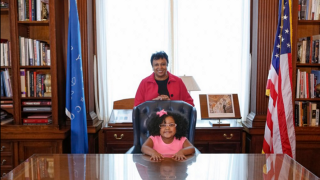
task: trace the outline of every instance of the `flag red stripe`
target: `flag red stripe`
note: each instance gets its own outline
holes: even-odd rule
[[[278,98],[277,106],[278,114],[278,118],[279,130],[281,139],[282,149],[283,153],[288,154],[291,158],[292,156],[291,146],[290,144],[288,134],[286,121],[286,117],[283,100],[282,93],[282,86],[281,88],[282,81],[281,74],[281,70],[279,70],[279,76],[278,80],[279,80],[278,86],[279,86],[278,90],[280,95]]]

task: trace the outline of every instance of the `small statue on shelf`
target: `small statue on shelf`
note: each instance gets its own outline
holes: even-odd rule
[[[51,97],[51,75],[50,74],[46,74],[44,84],[45,84],[46,92],[44,93],[44,97]]]

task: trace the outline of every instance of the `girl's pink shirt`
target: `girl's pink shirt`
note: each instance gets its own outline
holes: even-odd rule
[[[184,141],[188,138],[184,137],[180,137],[182,138],[179,140],[174,137],[174,140],[169,144],[164,143],[161,137],[162,136],[150,136],[150,138],[153,142],[153,149],[155,149],[158,153],[166,155],[164,154],[174,154],[176,153],[183,148]]]

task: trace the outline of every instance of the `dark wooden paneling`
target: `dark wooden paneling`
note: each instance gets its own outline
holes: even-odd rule
[[[94,38],[94,29],[93,25],[94,17],[93,13],[94,13],[93,9],[95,5],[92,0],[84,0],[82,1],[77,1],[79,16],[80,27],[81,35],[82,60],[83,68],[83,76],[85,92],[85,99],[87,114],[87,120],[91,121],[97,118],[94,109],[94,69],[93,65],[94,60],[93,56],[94,50],[94,44],[93,46]],[[92,124],[95,122],[88,122],[88,124]]]
[[[55,154],[59,152],[62,152],[62,142],[54,141],[39,141],[35,142],[29,141],[21,141],[23,142],[19,142],[19,161],[22,162],[34,154]]]
[[[252,56],[251,87],[250,110],[250,116],[247,117],[253,121],[265,121],[267,112],[268,99],[265,95],[265,91],[268,73],[271,61],[271,58],[276,30],[277,23],[278,9],[278,0],[253,0],[252,9],[252,30],[251,28],[252,36],[251,42],[252,48]],[[259,123],[256,125],[260,125],[264,123]]]

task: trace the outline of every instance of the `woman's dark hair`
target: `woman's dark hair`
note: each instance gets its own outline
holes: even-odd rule
[[[155,113],[151,114],[150,118],[147,121],[147,129],[149,130],[149,134],[153,136],[161,135],[160,134],[160,129],[159,125],[163,123],[166,117],[171,116],[174,120],[177,125],[176,128],[176,132],[175,137],[180,140],[181,137],[186,137],[188,129],[188,125],[189,123],[185,116],[178,112],[175,112],[167,111],[167,115],[165,114],[160,117]]]
[[[163,51],[159,51],[161,52],[157,52],[152,54],[150,62],[151,62],[151,65],[153,65],[152,62],[153,64],[153,60],[164,59],[166,59],[167,63],[167,66],[169,64],[168,55]]]

